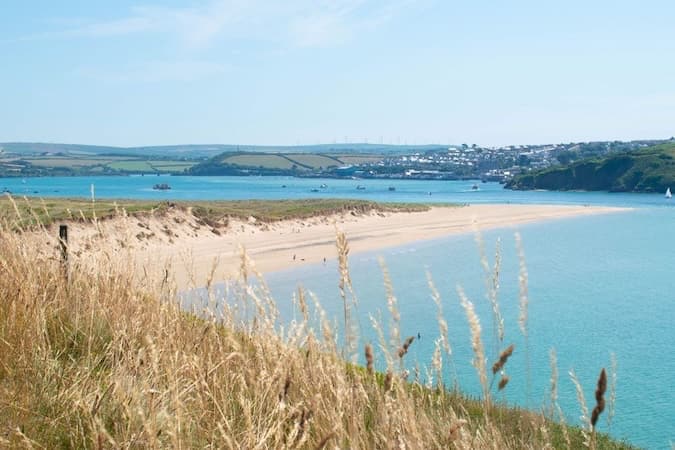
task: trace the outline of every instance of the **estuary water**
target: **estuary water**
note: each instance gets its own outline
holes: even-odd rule
[[[514,191],[504,190],[499,183],[483,183],[477,181],[384,180],[319,179],[283,177],[237,177],[149,176],[0,178],[0,191],[9,190],[15,196],[60,197],[73,197],[90,198],[93,184],[96,198],[111,198],[169,200],[218,200],[263,199],[339,198],[362,199],[387,202],[462,203],[526,203],[549,204],[582,204],[628,206],[665,206],[662,194],[638,194],[582,192]],[[153,189],[154,184],[167,183],[172,189],[164,191]]]
[[[0,190],[7,187],[14,195],[88,197],[93,183],[97,198],[124,198],[182,200],[319,198],[357,198],[381,201],[483,203],[585,204],[633,207],[630,211],[517,226],[522,238],[529,280],[529,311],[527,343],[518,326],[519,264],[512,227],[483,232],[482,238],[491,264],[499,239],[502,259],[498,297],[505,324],[504,346],[514,343],[515,351],[505,368],[512,381],[496,399],[538,410],[550,405],[549,350],[555,349],[559,366],[558,399],[567,421],[578,424],[581,412],[568,371],[574,370],[582,384],[589,408],[593,408],[595,386],[601,367],[609,369],[611,352],[617,360],[616,412],[610,426],[607,422],[607,408],[601,417],[599,430],[646,448],[668,449],[675,440],[675,404],[673,343],[675,339],[675,202],[666,200],[662,194],[627,194],[571,192],[515,192],[502,189],[499,184],[467,181],[415,181],[300,179],[281,177],[97,177],[0,179]],[[492,318],[475,235],[457,235],[404,246],[350,256],[351,275],[357,298],[361,343],[372,342],[381,356],[368,316],[381,317],[385,330],[389,320],[381,268],[377,258],[383,258],[391,276],[401,315],[401,335],[419,335],[406,358],[413,379],[415,365],[429,366],[438,332],[437,311],[427,284],[427,270],[441,294],[452,350],[451,360],[444,356],[444,382],[457,383],[461,390],[478,396],[480,390],[474,367],[466,315],[459,302],[456,286],[461,286],[479,314],[490,365],[495,358]],[[299,284],[315,293],[329,317],[341,323],[342,311],[335,261],[268,274],[266,278],[285,318],[292,319],[295,313],[291,299]],[[153,183],[169,183],[170,191],[153,191]],[[419,378],[427,379],[423,368]]]
[[[642,208],[629,212],[558,220],[550,222],[517,226],[522,238],[529,280],[528,343],[518,328],[519,268],[513,228],[487,231],[482,236],[489,258],[493,263],[496,243],[500,239],[502,259],[498,300],[505,325],[504,347],[513,343],[515,351],[506,368],[511,381],[498,399],[535,409],[546,408],[550,403],[550,378],[549,351],[554,348],[557,354],[559,403],[569,423],[580,424],[581,411],[568,371],[574,370],[582,384],[590,410],[594,405],[594,389],[601,367],[611,368],[611,353],[615,354],[617,365],[616,411],[610,428],[606,421],[607,409],[598,429],[642,447],[666,449],[675,438],[675,393],[671,379],[675,371],[675,358],[671,357],[673,347],[675,310],[675,246],[667,240],[675,223],[675,208]],[[444,362],[445,382],[451,384],[456,380],[463,391],[478,396],[481,391],[473,366],[469,327],[456,289],[460,285],[479,313],[489,365],[497,359],[492,330],[492,316],[475,236],[457,235],[381,251],[354,255],[350,259],[351,276],[358,300],[358,314],[363,337],[377,348],[378,340],[367,317],[381,317],[385,327],[390,321],[379,257],[383,258],[391,275],[401,317],[401,333],[403,337],[421,335],[421,339],[414,342],[406,358],[411,372],[416,364],[430,366],[435,340],[439,336],[436,307],[432,300],[426,277],[428,271],[441,295],[452,348],[452,360]],[[315,293],[328,313],[339,324],[342,320],[342,303],[338,293],[338,272],[335,263],[269,274],[267,280],[285,308],[291,308],[288,300],[299,284]]]

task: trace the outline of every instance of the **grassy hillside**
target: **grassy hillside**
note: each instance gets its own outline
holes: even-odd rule
[[[36,176],[62,176],[140,174],[170,173],[177,174],[183,173],[198,162],[196,160],[178,159],[159,159],[159,157],[143,156],[138,157],[109,155],[105,156],[78,155],[72,154],[56,154],[23,156],[0,154],[0,177],[19,176],[23,177]]]
[[[507,184],[506,188],[517,189],[578,190],[600,190],[620,192],[665,192],[667,188],[675,189],[675,143],[667,143],[631,152],[612,155],[601,159],[582,160],[566,166],[552,168],[524,174],[516,177]]]
[[[324,171],[343,166],[365,163],[372,163],[382,160],[385,156],[370,154],[358,155],[348,154],[310,153],[281,153],[235,152],[221,154],[192,167],[188,172],[195,175],[239,175],[248,174],[271,175],[295,175],[311,173],[320,174]]]
[[[15,448],[311,448],[512,449],[579,448],[630,449],[592,430],[589,421],[584,430],[558,424],[546,416],[506,407],[495,400],[498,387],[485,384],[482,398],[468,399],[455,390],[447,390],[441,376],[443,339],[449,339],[439,316],[439,349],[428,369],[438,383],[431,384],[402,370],[407,351],[415,339],[400,337],[395,299],[390,298],[392,344],[382,337],[379,347],[361,346],[353,331],[348,332],[344,348],[335,337],[334,323],[325,317],[320,306],[300,288],[296,297],[297,321],[286,326],[280,336],[277,307],[264,288],[249,286],[246,280],[254,273],[243,256],[241,278],[225,299],[210,299],[223,307],[222,313],[188,314],[178,308],[170,279],[150,280],[123,254],[91,253],[97,264],[87,266],[71,265],[65,274],[55,247],[43,246],[44,233],[18,233],[3,219],[0,226],[0,446]],[[337,244],[343,287],[349,292],[348,245],[344,236],[338,233]],[[484,358],[479,328],[468,303],[466,307],[478,359]],[[499,380],[504,380],[509,353],[504,350],[495,361]],[[349,330],[354,312],[348,293],[345,302],[344,328]],[[347,363],[344,358],[365,352],[366,368]],[[236,317],[240,310],[255,311],[255,320],[243,322]],[[382,372],[373,371],[373,362],[385,368]]]
[[[62,153],[66,155],[116,155],[135,156],[150,155],[166,157],[186,157],[195,158],[212,157],[225,152],[286,153],[343,153],[354,154],[371,153],[392,154],[416,152],[441,147],[448,147],[443,145],[395,145],[356,143],[304,145],[287,146],[281,145],[271,145],[197,144],[157,146],[146,146],[124,147],[71,144],[49,143],[5,142],[0,144],[0,150],[20,155],[33,155],[47,152],[52,153]]]
[[[225,145],[211,146],[190,146],[142,147],[125,148],[54,144],[8,143],[0,145],[0,177],[101,175],[166,173],[181,174],[216,175],[281,174],[294,175],[311,171],[319,174],[322,170],[347,165],[381,161],[385,154],[401,152],[403,148],[393,146],[355,145],[351,147],[342,145],[326,146],[297,146],[293,147],[273,146],[266,147]],[[373,153],[378,149],[383,150],[381,155]],[[404,147],[408,152],[411,147]]]
[[[165,157],[209,157],[237,146],[213,145],[184,145],[162,146],[124,147],[74,144],[50,143],[8,142],[0,144],[0,148],[5,152],[20,155],[34,155],[44,153],[59,153],[70,156],[120,155],[127,156],[140,156],[149,155]]]
[[[303,170],[308,170],[332,167],[336,167],[345,164],[339,159],[330,155],[299,153],[281,153],[273,154],[246,153],[229,155],[222,158],[221,162],[226,165],[244,168],[252,168],[275,169],[288,170],[292,169]]]

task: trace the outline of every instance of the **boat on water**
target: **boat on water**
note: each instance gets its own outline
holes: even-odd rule
[[[310,190],[312,191],[310,192],[319,192],[319,189],[314,188]]]
[[[320,187],[320,188],[324,189],[328,187],[327,184],[323,183],[325,184],[321,184]]]
[[[166,183],[161,183],[153,185],[153,189],[156,190],[169,190],[172,188]]]
[[[665,194],[665,197],[668,199],[672,198],[672,194],[670,188],[667,188],[667,190]]]
[[[472,188],[470,189],[474,190],[478,190],[479,188],[480,187],[476,184],[473,184]]]
[[[366,188],[365,186],[361,185],[357,185],[356,189],[359,190],[365,190]]]
[[[394,191],[397,189],[393,186],[389,186],[388,189],[390,191]]]

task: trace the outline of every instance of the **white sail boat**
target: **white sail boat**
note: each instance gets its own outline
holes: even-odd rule
[[[670,188],[667,188],[667,190],[665,194],[665,197],[668,199],[672,198],[672,194]]]

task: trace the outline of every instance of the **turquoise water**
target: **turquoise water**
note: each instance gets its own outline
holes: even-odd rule
[[[0,191],[8,189],[16,196],[63,197],[77,197],[90,198],[92,183],[95,188],[95,197],[102,198],[160,199],[185,200],[251,199],[348,198],[403,202],[513,203],[566,204],[582,204],[664,206],[663,194],[643,194],[564,192],[522,192],[505,190],[497,183],[483,183],[471,181],[362,180],[306,179],[286,177],[174,177],[166,176],[85,177],[0,178]],[[156,191],[151,188],[155,183],[167,183],[173,188],[168,191]],[[356,190],[357,185],[365,186],[365,190]],[[475,183],[480,188],[475,191],[471,189]],[[391,185],[396,191],[388,191]]]
[[[529,342],[531,385],[527,396],[525,342],[518,328],[518,262],[512,228],[484,232],[484,239],[491,255],[497,238],[501,240],[503,261],[499,300],[506,327],[505,344],[514,343],[517,349],[506,366],[511,382],[499,399],[538,409],[548,404],[550,371],[548,352],[553,347],[557,352],[559,374],[559,402],[570,423],[579,423],[580,410],[568,371],[574,369],[585,389],[585,396],[591,408],[596,380],[602,367],[610,368],[610,351],[616,355],[618,366],[616,414],[610,429],[603,418],[598,429],[646,448],[669,448],[670,439],[675,442],[675,424],[672,406],[675,402],[671,379],[675,371],[675,358],[671,357],[675,311],[675,277],[671,274],[675,263],[675,247],[666,238],[675,220],[675,208],[663,209],[644,209],[623,213],[569,219],[517,227],[522,236],[529,276]],[[477,395],[481,392],[471,363],[472,355],[468,326],[455,287],[461,285],[475,305],[481,320],[486,351],[493,356],[491,318],[477,246],[473,236],[462,235],[422,242],[394,249],[352,256],[350,263],[353,282],[359,301],[360,323],[366,340],[377,341],[366,317],[381,312],[385,325],[389,320],[378,256],[385,257],[400,306],[402,336],[421,334],[422,340],[414,343],[407,363],[429,365],[438,331],[436,309],[427,286],[425,271],[429,270],[442,297],[453,353],[454,369],[445,361],[445,382],[454,380],[454,370],[461,389]],[[339,321],[342,307],[337,291],[338,275],[334,264],[274,273],[267,277],[278,299],[288,299],[299,283],[318,295],[324,308]]]
[[[98,198],[211,199],[344,197],[388,201],[483,203],[533,203],[632,206],[632,211],[517,226],[522,235],[529,275],[529,346],[530,386],[528,390],[524,339],[518,330],[518,262],[511,227],[485,232],[483,237],[491,257],[497,237],[501,240],[503,264],[499,299],[506,326],[505,344],[515,343],[516,349],[506,368],[512,380],[499,399],[537,409],[546,406],[549,396],[549,350],[554,347],[558,355],[559,381],[559,401],[569,421],[578,424],[580,411],[568,371],[574,368],[585,389],[585,395],[591,409],[596,381],[601,367],[609,368],[611,351],[617,356],[618,370],[616,414],[610,429],[604,412],[598,429],[646,448],[670,448],[670,441],[675,442],[675,391],[671,389],[675,360],[671,355],[675,334],[673,324],[675,317],[675,246],[672,235],[675,218],[675,203],[665,200],[662,194],[635,194],[528,192],[505,191],[496,183],[479,184],[478,192],[471,189],[473,182],[297,179],[281,177],[126,177],[0,179],[0,190],[6,187],[16,195],[89,197],[92,182]],[[383,256],[391,273],[401,313],[401,327],[403,336],[421,334],[406,357],[409,364],[429,365],[438,330],[435,307],[426,282],[425,271],[429,269],[442,296],[453,352],[451,364],[445,359],[446,383],[456,378],[462,390],[475,394],[480,392],[473,367],[468,326],[455,289],[460,284],[474,303],[481,319],[486,350],[492,361],[491,319],[477,247],[473,235],[458,235],[380,251],[350,256],[353,281],[359,301],[359,315],[363,338],[376,343],[367,315],[381,313],[385,325],[389,322],[378,256]],[[286,317],[292,317],[291,294],[300,284],[316,293],[329,315],[339,322],[342,316],[335,262],[268,274],[267,279]],[[158,182],[168,182],[173,190],[166,192],[152,191],[151,185]],[[312,193],[324,182],[328,188]],[[355,190],[358,184],[366,186],[366,190]]]

